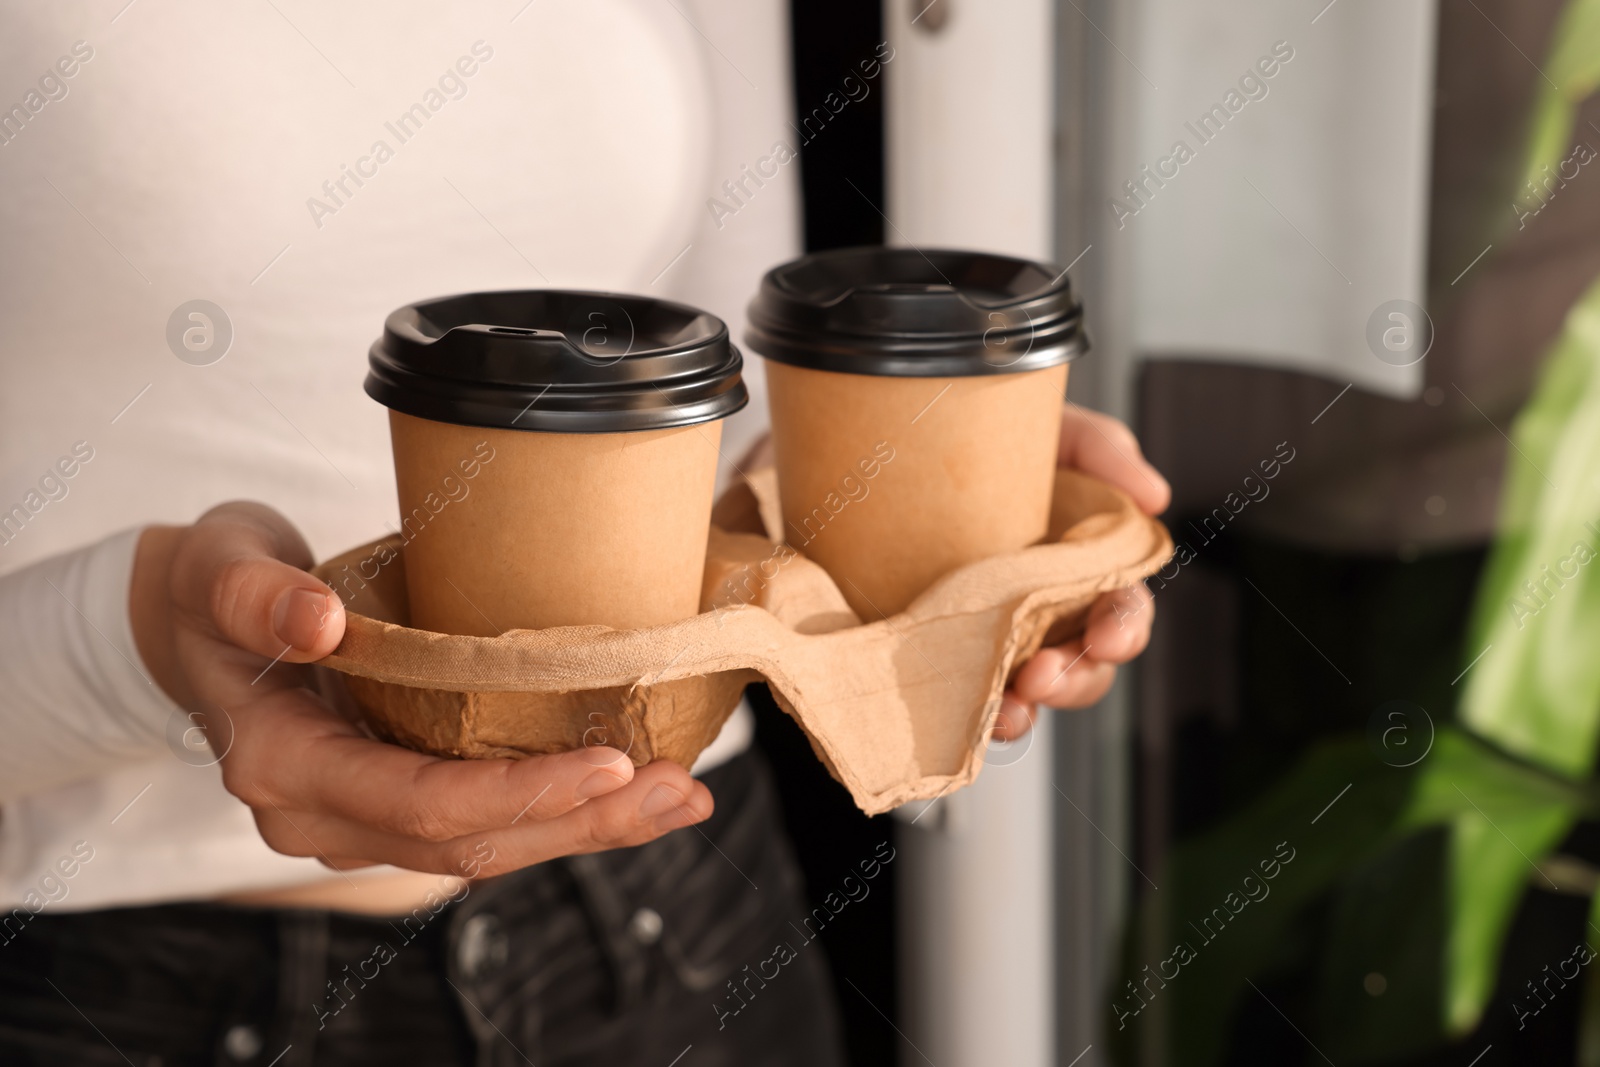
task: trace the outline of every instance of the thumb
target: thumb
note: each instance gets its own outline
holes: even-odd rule
[[[1063,414],[1059,456],[1060,465],[1075,469],[1110,484],[1128,494],[1142,510],[1151,515],[1161,514],[1171,503],[1171,489],[1166,480],[1144,456],[1137,438],[1127,425],[1112,417],[1082,407],[1069,401]]]
[[[342,638],[346,621],[342,602],[330,588],[303,570],[311,564],[311,553],[297,530],[280,514],[264,505],[240,502],[221,505],[206,514],[186,532],[173,560],[172,591],[176,609],[193,623],[232,644],[256,654],[292,662],[311,662],[330,654]]]

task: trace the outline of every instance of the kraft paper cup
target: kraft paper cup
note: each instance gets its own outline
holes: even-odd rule
[[[746,344],[765,358],[785,538],[831,574],[852,607],[865,620],[898,613],[941,576],[962,565],[1034,544],[1044,537],[1048,521],[1069,362],[1086,349],[1081,310],[1063,274],[1041,264],[982,253],[866,248],[816,253],[768,272],[750,309]]]
[[[391,314],[371,356],[367,392],[389,408],[399,497],[410,624],[440,633],[492,636],[514,629],[594,624],[639,629],[697,615],[717,466],[721,419],[747,403],[738,354],[721,320],[691,307],[639,297],[557,290],[469,294],[409,305]]]
[[[852,607],[864,618],[880,618],[900,611],[940,576],[965,564],[1036,543],[1045,535],[1055,474],[1066,366],[1006,376],[955,378],[873,378],[771,363],[767,370],[785,539],[832,573]]]

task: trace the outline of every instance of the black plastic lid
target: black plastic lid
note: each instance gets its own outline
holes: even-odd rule
[[[768,271],[748,311],[747,346],[770,360],[808,368],[878,376],[957,377],[1032,371],[1066,363],[1088,349],[1082,312],[1064,272],[1045,264],[989,253],[872,246],[832,250],[808,255]]]
[[[521,290],[463,294],[404,305],[387,316],[383,334],[370,350],[366,393],[387,407],[414,416],[455,424],[562,433],[601,433],[660,429],[718,420],[744,407],[749,398],[741,377],[742,359],[721,319],[683,304],[630,295],[558,290]]]

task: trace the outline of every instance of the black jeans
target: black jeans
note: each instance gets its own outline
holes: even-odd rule
[[[805,914],[796,867],[782,832],[767,768],[752,752],[704,775],[717,803],[712,819],[638,848],[555,861],[455,890],[458,901],[405,921],[312,910],[275,910],[188,904],[37,916],[19,937],[0,948],[0,1064],[306,1067],[310,1065],[649,1065],[803,1065],[821,1067],[843,1063],[836,1012],[821,946],[807,945],[769,982],[748,980],[781,940],[796,943],[788,923]]]

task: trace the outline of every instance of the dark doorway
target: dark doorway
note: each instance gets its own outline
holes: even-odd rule
[[[815,0],[791,5],[795,91],[793,143],[801,155],[805,250],[883,243],[883,75],[862,78],[862,62],[877,60],[884,37],[880,5],[859,0]],[[787,828],[795,844],[806,881],[809,903],[815,907],[886,840],[893,842],[895,823],[887,816],[866,818],[814,755],[802,731],[775,705],[764,686],[749,690],[757,721],[757,742],[773,766],[783,804]],[[845,909],[820,938],[830,963],[851,1061],[863,1065],[896,1063],[899,1040],[891,1021],[896,1015],[894,881],[897,865],[886,865],[869,896]]]

